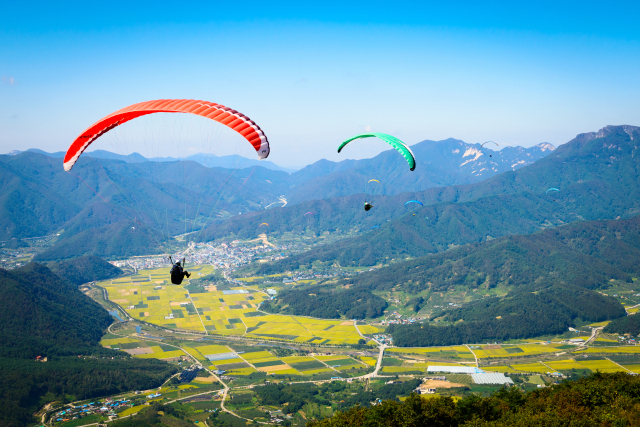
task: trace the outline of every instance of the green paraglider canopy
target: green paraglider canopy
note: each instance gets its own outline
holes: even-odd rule
[[[369,133],[357,135],[345,141],[340,145],[338,149],[338,153],[349,143],[357,139],[372,137],[376,137],[388,143],[395,149],[405,158],[409,165],[412,172],[416,166],[415,158],[412,152],[406,144],[400,140],[390,135],[382,133],[374,132],[373,133]]]

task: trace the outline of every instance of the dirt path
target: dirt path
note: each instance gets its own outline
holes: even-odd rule
[[[257,239],[251,240],[247,242],[251,243],[249,242],[263,241],[261,242],[265,245],[268,245],[272,247],[274,247],[276,246],[267,241],[267,235],[265,234],[260,234]]]
[[[476,355],[473,351],[469,346],[470,345],[465,345],[465,346],[473,355],[475,359],[475,364],[478,369],[479,365],[478,359]]]

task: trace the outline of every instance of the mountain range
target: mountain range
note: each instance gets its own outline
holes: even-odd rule
[[[209,230],[207,236],[220,237],[226,233],[249,237],[256,233],[253,224],[267,222],[272,233],[295,227],[306,211],[317,212],[317,221],[313,225],[317,230],[334,229],[368,231],[357,237],[347,239],[261,267],[261,272],[281,272],[309,265],[313,262],[337,262],[341,265],[372,265],[439,252],[461,245],[480,242],[511,234],[525,234],[575,221],[632,217],[640,212],[640,163],[636,155],[640,128],[631,126],[608,126],[597,132],[582,134],[554,151],[551,155],[518,170],[503,173],[476,184],[429,189],[424,191],[380,198],[372,210],[366,213],[361,206],[362,201],[355,196],[303,203],[274,212],[254,212],[240,218],[234,217]],[[413,204],[406,208],[405,201],[414,199],[422,201],[424,208]],[[560,188],[559,192],[546,193],[550,187]],[[376,224],[381,228],[369,231]]]
[[[410,147],[416,159],[416,167],[414,171],[410,171],[404,159],[394,150],[385,151],[371,159],[334,162],[321,160],[296,172],[293,186],[286,194],[291,203],[351,195],[355,189],[371,197],[375,195],[394,195],[402,193],[421,191],[429,188],[468,184],[482,181],[497,174],[526,166],[548,155],[556,148],[548,143],[542,143],[530,148],[516,147],[506,147],[497,152],[479,144],[470,144],[451,138],[442,141],[425,140]],[[370,179],[377,179],[381,184],[366,186]]]
[[[270,161],[251,159],[238,155],[217,156],[213,154],[199,153],[180,158],[168,157],[156,157],[148,158],[136,152],[127,155],[115,153],[104,150],[96,150],[86,152],[82,155],[100,159],[119,160],[128,163],[155,162],[164,162],[193,161],[207,167],[212,167],[232,169],[239,169],[248,168],[254,166],[260,166],[267,169],[281,171],[289,173],[295,172],[295,169],[285,168],[277,165]],[[65,154],[63,151],[50,153],[34,148],[25,151],[33,152],[56,158],[63,158]],[[22,153],[24,151],[15,150],[8,154],[15,155]]]
[[[64,173],[60,165],[60,153],[45,155],[35,149],[0,157],[0,240],[8,240],[14,237],[32,237],[61,232],[60,245],[73,245],[71,237],[85,230],[98,230],[85,236],[93,240],[89,246],[115,248],[93,255],[112,256],[125,253],[115,249],[129,246],[125,241],[115,244],[96,239],[110,233],[110,227],[119,222],[121,229],[142,229],[148,236],[145,244],[152,247],[143,253],[158,251],[168,237],[202,229],[231,217],[270,208],[279,214],[281,205],[293,206],[308,198],[319,199],[333,198],[328,204],[342,203],[333,196],[361,198],[363,176],[358,168],[376,171],[379,177],[391,177],[383,191],[392,194],[401,193],[407,184],[421,189],[449,183],[468,182],[511,168],[517,168],[551,152],[552,147],[544,144],[536,148],[509,147],[497,152],[452,139],[443,141],[425,141],[414,146],[419,158],[417,175],[410,175],[394,149],[367,160],[335,162],[322,160],[291,174],[256,166],[232,169],[204,166],[194,161],[153,161],[134,154],[125,159],[111,153],[98,151],[82,157],[71,173]],[[420,160],[420,156],[428,157],[428,161],[452,170],[449,174],[431,171],[436,167]],[[496,163],[491,169],[482,170],[487,152]],[[80,256],[90,252],[70,251],[65,249],[50,256],[59,256],[64,253]],[[206,239],[212,234],[206,229],[198,238]],[[131,246],[133,252],[143,249]],[[436,181],[438,176],[447,178]]]

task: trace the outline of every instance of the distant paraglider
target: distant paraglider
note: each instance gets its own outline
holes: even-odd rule
[[[405,203],[405,207],[406,206],[411,203],[415,203],[421,205],[419,206],[424,206],[422,202],[415,200],[410,200]]]
[[[377,226],[372,226],[371,229],[372,231],[374,228],[378,228],[379,230],[380,227],[376,225]]]
[[[372,202],[371,200],[367,201],[367,195],[372,198],[375,193],[376,185],[374,185],[373,186],[371,190],[369,189],[370,185],[372,182],[377,183],[377,185],[380,185],[380,181],[376,179],[370,179],[367,183],[365,193],[365,204],[364,208],[366,212],[367,211],[370,210],[373,206]]]
[[[560,190],[556,188],[549,188],[546,192],[545,194],[548,194],[550,192],[559,192]],[[556,201],[555,196],[553,200],[554,201]]]
[[[496,145],[497,146],[499,146],[496,142],[492,141],[487,141],[483,143],[482,142],[481,147],[482,147],[486,144],[488,143],[492,143]],[[490,156],[491,157],[492,157],[491,153]]]

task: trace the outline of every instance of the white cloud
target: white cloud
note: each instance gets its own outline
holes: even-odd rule
[[[2,80],[3,84],[8,84],[12,86],[15,84],[15,78],[13,77],[6,76],[2,76]]]

